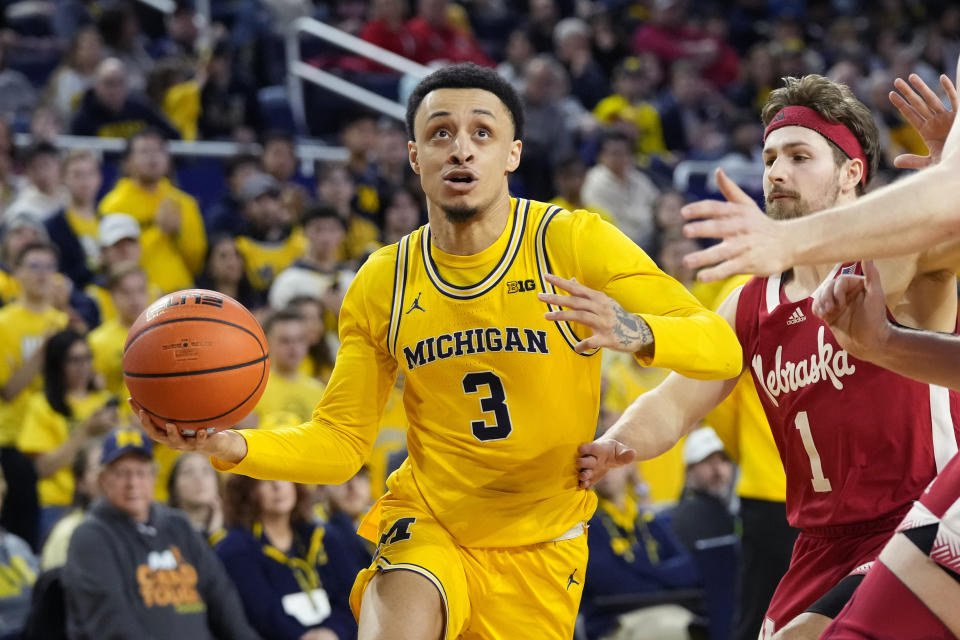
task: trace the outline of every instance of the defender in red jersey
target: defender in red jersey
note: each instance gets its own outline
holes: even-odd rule
[[[801,529],[791,565],[769,607],[761,637],[816,638],[839,611],[921,491],[957,450],[957,396],[943,388],[914,382],[849,355],[812,310],[812,296],[819,286],[858,268],[856,264],[799,267],[766,279],[755,279],[726,299],[719,312],[735,327],[744,350],[745,365],[754,379],[785,465],[788,486],[787,503],[789,523]],[[787,86],[772,93],[762,115],[767,126],[764,149],[766,213],[780,219],[804,216],[856,198],[875,169],[879,150],[876,128],[866,107],[845,87],[818,76],[787,80]],[[602,438],[581,448],[581,486],[589,486],[632,447],[645,459],[663,452],[731,391],[737,380],[707,383],[672,374],[660,387],[640,397]],[[960,262],[960,242],[877,264],[892,318],[905,326],[951,333],[956,329],[957,299],[953,274]],[[572,282],[559,282],[573,297],[542,297],[567,309],[550,315],[551,319],[577,320],[606,337],[619,310],[609,298]],[[933,129],[947,131],[953,115],[932,114],[947,125]],[[735,191],[721,181],[729,196]],[[592,337],[581,345],[589,349]]]

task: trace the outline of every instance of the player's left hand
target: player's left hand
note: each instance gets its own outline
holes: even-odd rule
[[[889,92],[889,99],[907,121],[913,126],[923,139],[929,151],[929,155],[901,154],[894,159],[894,166],[903,169],[921,169],[940,162],[945,142],[953,124],[960,101],[956,87],[945,74],[940,76],[940,83],[951,105],[951,110],[947,109],[930,87],[916,74],[910,74],[908,84],[903,78],[897,78],[893,84],[897,90]]]
[[[632,463],[636,458],[636,452],[621,442],[608,438],[601,437],[597,441],[580,445],[577,452],[581,455],[576,460],[578,471],[578,486],[583,489],[588,489],[593,486],[611,469]]]
[[[843,275],[825,282],[814,294],[813,312],[827,323],[840,346],[852,355],[860,359],[869,361],[872,355],[878,353],[887,339],[891,328],[887,315],[886,299],[881,286],[880,276],[872,261],[863,261],[864,276]]]
[[[640,316],[627,312],[618,302],[601,292],[585,286],[572,279],[564,279],[548,273],[545,279],[556,287],[571,294],[566,296],[555,294],[539,293],[538,298],[543,302],[565,308],[560,311],[548,311],[544,316],[547,320],[577,323],[589,327],[594,335],[579,342],[574,348],[577,353],[604,347],[629,353],[642,353],[653,349],[653,332]]]

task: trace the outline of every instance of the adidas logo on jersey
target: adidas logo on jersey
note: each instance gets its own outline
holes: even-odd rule
[[[803,313],[799,306],[797,307],[793,313],[787,321],[787,325],[793,325],[806,320],[806,317]]]

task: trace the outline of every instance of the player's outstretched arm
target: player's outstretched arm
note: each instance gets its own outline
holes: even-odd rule
[[[745,194],[719,171],[717,181],[727,202],[707,200],[689,204],[681,210],[687,222],[683,231],[690,237],[721,238],[721,243],[687,256],[684,263],[691,268],[704,268],[698,276],[704,281],[715,281],[740,273],[769,275],[796,264],[817,264],[855,260],[863,257],[880,258],[916,253],[936,244],[960,237],[960,202],[956,197],[956,181],[960,171],[960,127],[954,118],[958,102],[956,88],[943,77],[941,81],[954,109],[948,112],[928,87],[911,79],[916,91],[901,79],[895,86],[906,95],[891,99],[924,137],[931,152],[930,157],[900,156],[898,167],[930,166],[940,156],[939,163],[846,205],[796,220],[773,222],[744,200]]]
[[[960,390],[960,369],[955,365],[960,358],[960,337],[950,334],[916,330],[894,325],[888,320],[886,302],[878,271],[872,262],[863,262],[865,276],[844,275],[827,282],[815,293],[813,311],[827,323],[841,347],[859,359],[868,361],[916,380]]]

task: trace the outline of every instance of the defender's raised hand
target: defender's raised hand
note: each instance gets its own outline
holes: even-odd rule
[[[951,110],[947,109],[930,87],[916,74],[910,74],[908,83],[901,78],[897,78],[894,83],[896,90],[889,93],[889,100],[922,137],[929,151],[929,155],[901,154],[894,159],[894,166],[904,169],[920,169],[940,162],[944,146],[954,120],[960,101],[956,87],[945,74],[940,76],[940,83],[951,105]]]
[[[603,347],[629,353],[652,354],[654,343],[653,333],[647,324],[640,316],[628,312],[617,302],[603,293],[582,285],[574,279],[564,279],[548,273],[546,278],[552,285],[570,294],[564,295],[539,293],[538,299],[563,310],[545,312],[545,318],[552,321],[564,321],[581,324],[590,328],[594,334],[575,345],[575,350],[579,353]]]
[[[739,273],[765,275],[777,273],[789,267],[789,243],[782,225],[768,218],[752,198],[718,169],[716,173],[717,185],[727,201],[705,200],[689,204],[682,208],[681,213],[688,222],[684,226],[684,234],[689,237],[722,239],[721,243],[690,254],[683,259],[686,267],[696,269],[708,267],[699,272],[698,277],[703,282],[717,281]]]
[[[879,272],[871,261],[863,261],[864,276],[844,275],[825,282],[814,294],[813,312],[827,323],[840,346],[850,354],[860,359],[867,360],[879,353],[892,328],[887,317],[886,299],[881,284]]]

